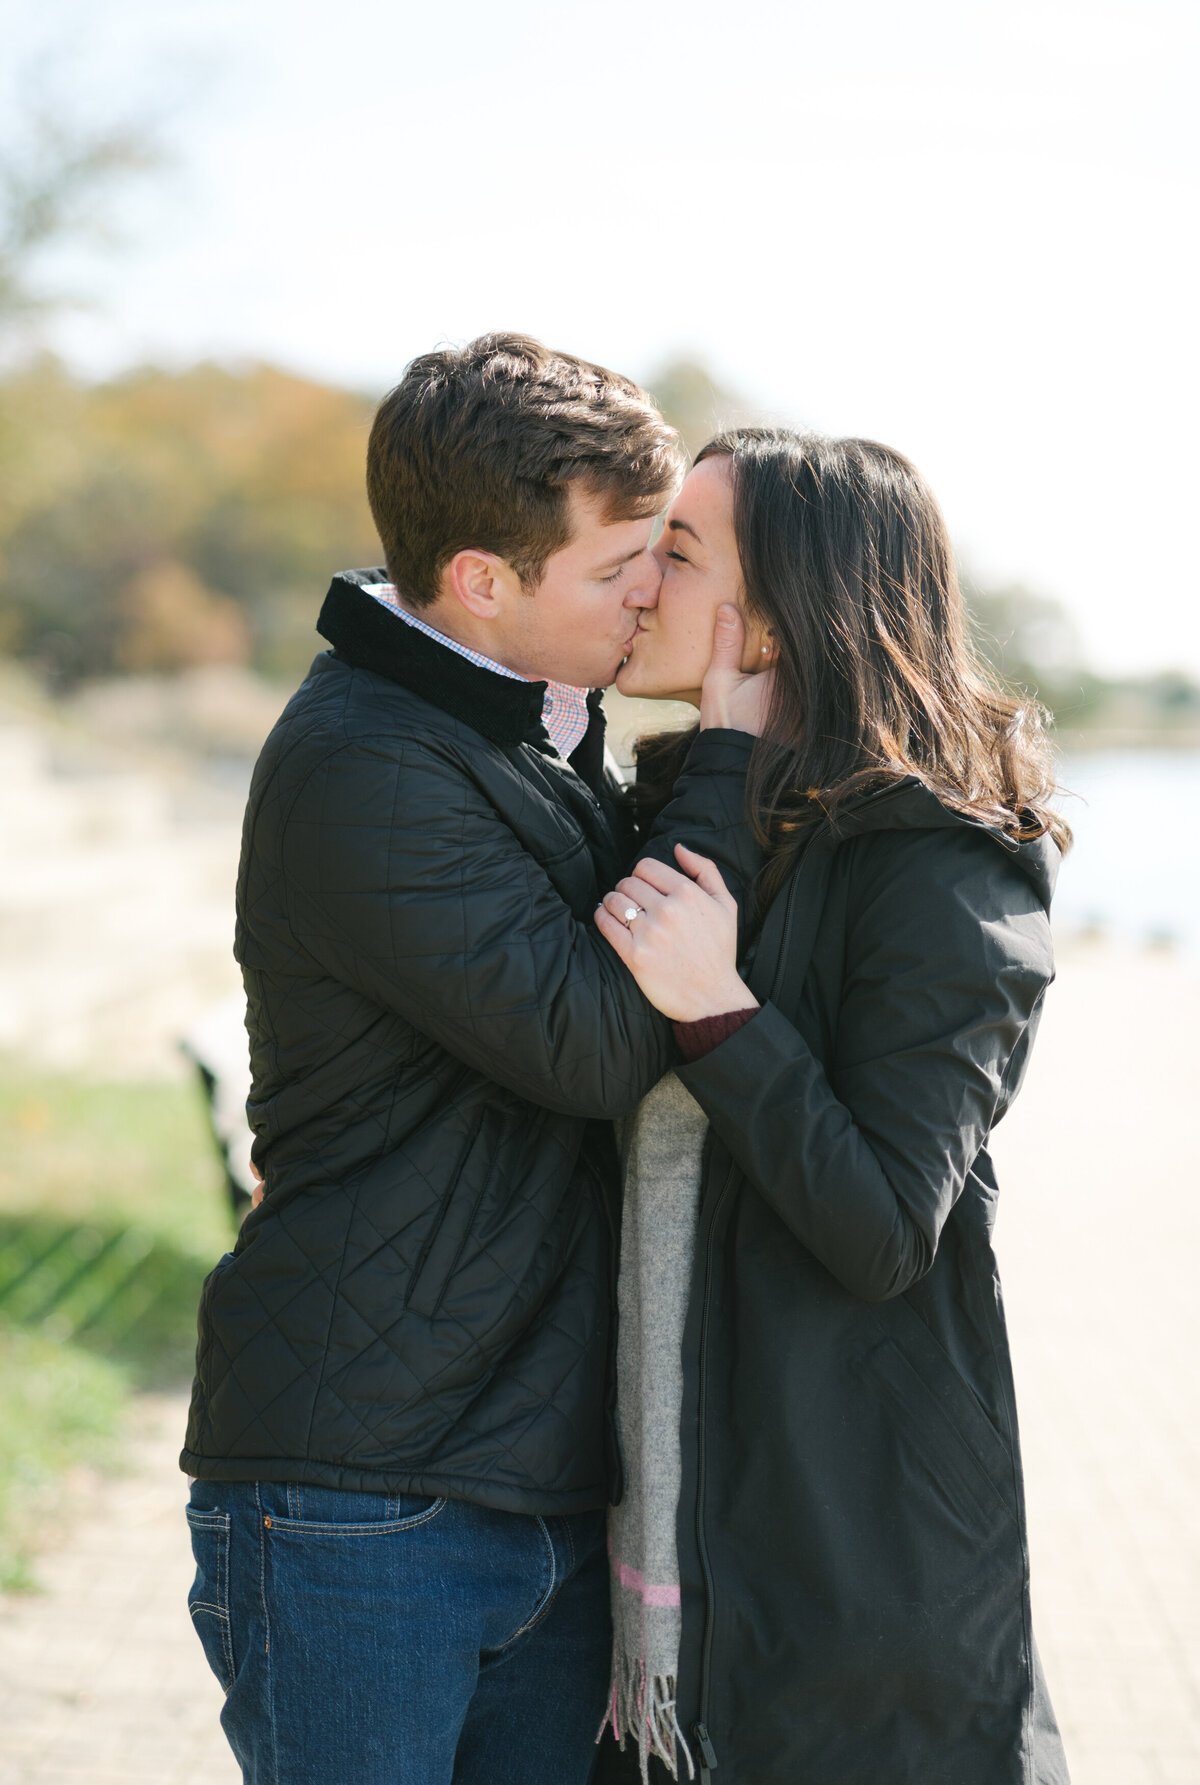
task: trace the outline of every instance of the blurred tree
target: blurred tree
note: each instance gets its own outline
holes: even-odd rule
[[[973,617],[978,643],[1005,677],[1023,684],[1036,683],[1038,678],[1072,672],[1083,659],[1082,645],[1076,625],[1061,604],[1014,583],[985,589],[967,575],[964,579],[964,592]]]
[[[746,399],[719,384],[700,361],[681,356],[668,362],[646,381],[646,386],[665,417],[679,432],[691,457],[723,427],[754,422],[760,419]]]
[[[62,110],[46,98],[12,119],[0,142],[0,328],[7,333],[17,323],[43,314],[66,301],[63,292],[46,289],[38,276],[47,251],[68,241],[109,239],[107,204],[131,177],[162,164],[162,152],[147,124],[128,120],[92,126],[78,123],[70,110]]]
[[[244,663],[250,652],[250,633],[245,613],[233,599],[212,593],[187,566],[169,558],[147,566],[135,575],[122,591],[119,632],[114,653],[117,668],[135,673],[168,672],[203,664]]]
[[[20,416],[28,463],[18,503],[0,507],[0,647],[36,664],[54,686],[135,669],[168,671],[215,661],[249,660],[266,673],[293,678],[321,646],[313,627],[322,592],[333,570],[380,559],[362,487],[365,446],[373,405],[364,397],[258,365],[240,370],[204,365],[176,374],[145,368],[101,385],[82,386],[53,361],[41,359],[0,384],[0,402]]]
[[[1050,710],[1060,731],[1121,733],[1133,739],[1151,740],[1168,734],[1181,741],[1195,741],[1200,729],[1200,687],[1184,673],[1173,670],[1124,678],[1103,677],[1088,667],[1078,628],[1060,603],[1015,584],[987,589],[966,576],[963,582],[977,650],[1008,686],[1028,692]]]
[[[1015,583],[987,589],[965,574],[963,586],[977,649],[1006,685],[1032,694],[1062,720],[1076,722],[1094,713],[1103,696],[1103,682],[1086,667],[1082,642],[1074,621],[1061,604]]]
[[[0,649],[34,664],[54,687],[125,673],[169,673],[200,664],[246,661],[269,676],[293,681],[322,646],[313,624],[328,577],[339,568],[380,562],[363,486],[365,448],[373,400],[266,366],[201,365],[176,373],[144,367],[103,384],[85,385],[47,354],[0,373]],[[1016,584],[991,589],[964,578],[977,644],[1003,680],[1037,695],[1065,727],[1190,736],[1200,729],[1200,691],[1187,677],[1171,673],[1115,684],[1089,671],[1075,627],[1061,605]],[[680,359],[649,383],[693,450],[723,424],[748,417],[748,406],[693,361]]]
[[[1200,689],[1195,682],[1179,671],[1164,671],[1150,678],[1146,684],[1148,694],[1160,712],[1171,721],[1200,723]]]
[[[0,583],[7,581],[6,550],[27,520],[80,477],[89,448],[79,425],[84,394],[52,355],[37,352],[38,327],[75,298],[46,277],[56,250],[113,241],[112,206],[131,180],[163,164],[164,156],[148,113],[119,116],[96,110],[96,93],[83,69],[80,45],[54,40],[21,65],[4,70],[11,101],[0,110],[0,369]],[[0,598],[0,649],[17,649],[28,628],[19,612]],[[65,632],[78,631],[81,614],[66,616]],[[40,631],[56,629],[52,613]]]

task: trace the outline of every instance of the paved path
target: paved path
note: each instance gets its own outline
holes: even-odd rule
[[[1064,955],[1023,1097],[995,1137],[1001,1189],[998,1241],[1025,1446],[1036,1630],[1077,1785],[1200,1785],[1200,1301],[1195,1288],[1200,1242],[1200,1192],[1194,1119],[1200,1050],[1200,979],[1170,956],[1128,957],[1102,950]]]
[[[102,1483],[69,1541],[39,1560],[40,1595],[0,1600],[0,1785],[238,1785],[240,1776],[217,1722],[223,1696],[191,1632],[185,1601],[192,1570],[183,1514],[187,1482],[176,1466],[187,1398],[144,1397],[133,1414],[128,1474]]]
[[[1052,999],[1031,1082],[996,1146],[1003,1184],[999,1238],[1025,1434],[1037,1621],[1046,1669],[1066,1735],[1076,1785],[1200,1785],[1200,1437],[1195,1386],[1200,1301],[1192,1287],[1200,1240],[1194,1140],[1181,1117],[1193,1105],[1200,982],[1170,961],[1101,954],[1068,954]],[[184,1602],[191,1566],[182,1521],[183,1482],[175,1468],[183,1405],[162,1399],[140,1407],[128,1476],[98,1488],[88,1518],[41,1566],[45,1595],[0,1604],[0,1785],[236,1785],[237,1774],[216,1724],[221,1699],[188,1626]]]
[[[0,825],[5,870],[0,879],[0,1046],[31,1065],[127,1078],[183,1076],[178,1040],[207,1009],[242,988],[232,953],[233,903],[243,800],[238,789],[211,786],[194,775],[159,773],[83,758],[69,774],[58,759],[54,732],[6,718],[0,689]]]

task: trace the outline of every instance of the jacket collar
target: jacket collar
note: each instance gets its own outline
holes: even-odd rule
[[[345,662],[380,675],[415,693],[500,746],[547,742],[541,714],[547,683],[515,680],[474,664],[413,627],[402,625],[363,586],[389,580],[385,569],[343,571],[333,579],[317,622],[317,629]]]

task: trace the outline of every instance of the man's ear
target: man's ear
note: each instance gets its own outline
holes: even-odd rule
[[[477,617],[488,618],[493,615],[495,606],[495,561],[490,554],[470,549],[457,552],[444,569],[441,580],[441,596],[449,598]]]
[[[440,595],[458,603],[476,618],[490,620],[496,618],[518,581],[510,566],[494,554],[469,548],[456,553],[442,572]]]

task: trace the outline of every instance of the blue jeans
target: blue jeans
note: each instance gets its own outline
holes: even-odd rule
[[[425,1496],[347,1492],[293,1483],[195,1482],[187,1510],[197,1570],[188,1605],[205,1654],[227,1695],[221,1722],[249,1785],[587,1785],[609,1682],[610,1627],[603,1513],[538,1517]]]

